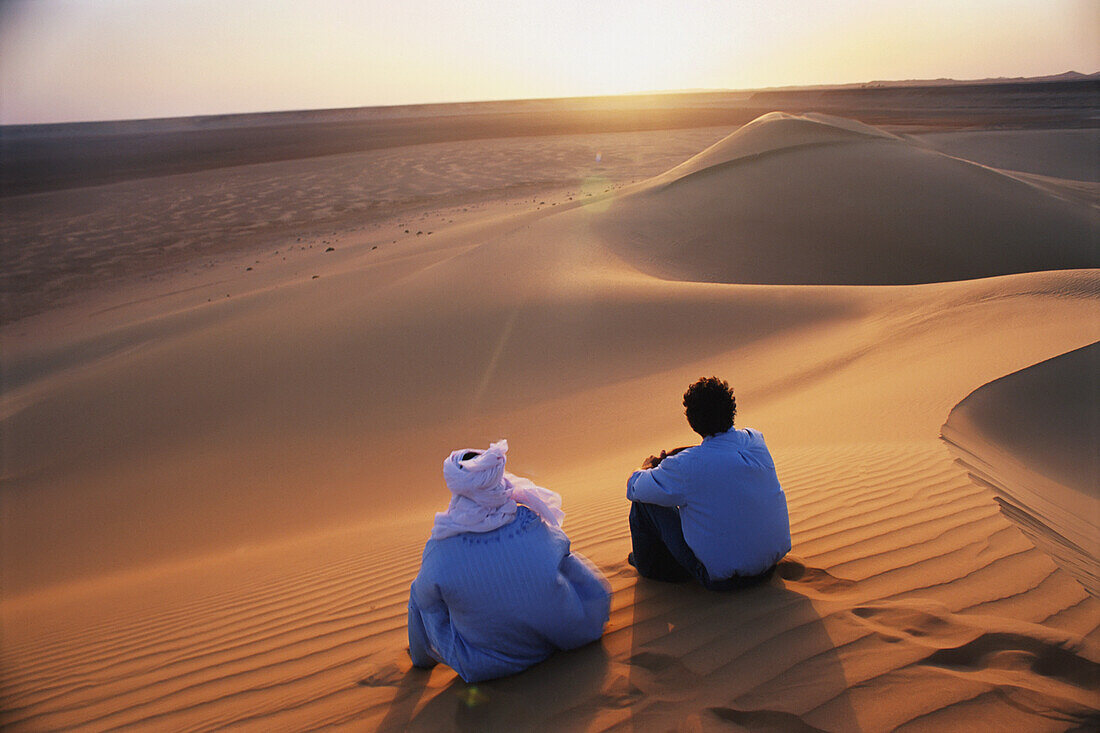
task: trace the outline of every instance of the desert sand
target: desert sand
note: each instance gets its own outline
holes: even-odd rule
[[[1010,171],[993,131],[910,134],[827,115],[772,113],[739,127],[453,142],[259,164],[19,196],[28,226],[56,226],[97,253],[113,247],[127,275],[65,295],[66,270],[45,244],[14,256],[39,283],[3,327],[2,626],[0,720],[6,729],[481,730],[1074,730],[1100,723],[1100,612],[1096,592],[1096,341],[1100,340],[1100,207],[1076,161],[1097,147],[1097,131],[1031,130],[1038,148]],[[405,649],[405,602],[433,516],[448,500],[438,466],[450,450],[507,437],[511,470],[561,493],[572,543],[608,576],[615,594],[604,639],[513,677],[468,687],[448,669],[412,670]],[[738,424],[765,432],[790,504],[794,550],[769,584],[730,595],[640,580],[627,564],[625,479],[648,453],[694,441],[679,404],[687,383],[715,373],[738,388]],[[186,231],[185,194],[220,197],[195,209],[226,217],[218,224],[199,218],[176,260],[152,269],[159,233]],[[346,225],[302,236],[312,212],[346,205]],[[295,220],[282,229],[248,231],[254,206]],[[150,219],[128,224],[118,200]],[[216,232],[241,239],[224,248]]]

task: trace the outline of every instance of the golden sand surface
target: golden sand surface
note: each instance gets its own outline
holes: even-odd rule
[[[1017,390],[989,390],[964,421],[955,407],[1005,375],[1023,374],[1038,404],[1075,394],[1095,413],[1095,372],[1061,369],[1057,391],[1028,368],[1100,341],[1100,212],[1076,191],[1065,164],[1098,137],[1053,133],[1040,154],[1010,173],[946,143],[826,115],[771,114],[744,127],[445,143],[248,166],[41,194],[41,210],[18,226],[100,229],[123,274],[66,298],[63,258],[30,248],[20,256],[43,299],[3,326],[0,714],[5,729],[482,730],[1084,730],[1100,721],[1100,604],[1008,510],[974,466],[1006,466],[1006,454],[1055,485],[1067,480],[1019,450],[1020,434],[995,429]],[[511,470],[563,494],[566,533],[612,582],[612,615],[603,639],[512,677],[468,687],[450,669],[413,670],[405,650],[405,602],[434,513],[447,502],[438,464],[451,450],[507,437]],[[679,404],[687,383],[715,373],[738,388],[738,424],[764,431],[790,504],[794,548],[769,584],[728,595],[641,580],[627,564],[626,477],[648,453],[693,441]],[[157,233],[191,237],[174,265],[150,268]],[[1049,529],[1095,500],[1094,485],[1042,514]],[[1083,428],[1055,409],[1043,421],[1052,440]],[[203,218],[187,236],[186,207],[206,195]],[[343,227],[316,211],[346,205]],[[286,216],[287,230],[247,227]],[[254,237],[255,245],[225,247],[223,239]],[[315,215],[327,230],[300,235]],[[995,470],[1007,487],[1024,473]]]

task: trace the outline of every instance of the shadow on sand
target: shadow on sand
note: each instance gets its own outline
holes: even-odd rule
[[[635,584],[627,686],[637,697],[628,729],[641,730],[740,728],[755,731],[791,731],[850,730],[859,728],[847,696],[848,683],[824,621],[811,599],[844,592],[852,583],[788,557],[767,584],[725,593],[713,593],[693,584],[669,584],[641,579]]]
[[[597,720],[601,729],[649,731],[667,729],[782,731],[850,730],[859,728],[846,692],[849,686],[825,621],[815,605],[844,592],[853,584],[790,558],[781,563],[774,577],[763,585],[726,593],[710,592],[692,583],[670,584],[640,579],[617,592],[633,599],[613,612],[611,631],[600,641],[574,651],[558,653],[522,674],[469,686],[456,676],[442,688],[430,684],[431,673],[411,668],[396,684],[397,691],[378,730],[438,731],[555,730],[583,729]]]
[[[458,677],[441,689],[432,689],[428,687],[429,672],[412,668],[399,684],[397,693],[378,729],[382,731],[506,731],[554,729],[561,730],[581,728],[593,709],[590,703],[603,687],[608,668],[608,654],[601,642],[597,641],[579,649],[555,654],[545,661],[517,675],[470,685]]]

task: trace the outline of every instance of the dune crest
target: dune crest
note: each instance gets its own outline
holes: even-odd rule
[[[1095,393],[1100,344],[1093,344],[998,379],[976,390],[954,408],[941,431],[944,439],[976,482],[993,490],[1004,512],[1042,549],[1073,574],[1093,596],[1100,596],[1100,454],[1100,427],[1094,401],[1081,396]]]
[[[613,251],[641,271],[665,279],[732,283],[882,285],[939,282],[1045,270],[1086,268],[1100,265],[1100,253],[1094,245],[1100,235],[1100,213],[1093,206],[1054,195],[993,169],[929,150],[857,122],[821,115],[794,116],[776,112],[762,117],[683,163],[617,199],[605,212],[591,212],[592,226]]]
[[[775,111],[760,116],[686,161],[655,178],[654,182],[668,183],[710,167],[805,145],[849,142],[865,138],[901,141],[898,137],[890,133],[854,120],[813,112],[798,115]]]

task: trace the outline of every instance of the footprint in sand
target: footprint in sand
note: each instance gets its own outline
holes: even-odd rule
[[[645,672],[641,678],[651,681],[664,690],[666,695],[675,689],[686,694],[693,690],[695,684],[699,679],[699,675],[686,666],[680,658],[671,655],[649,651],[640,651],[631,656],[627,661],[629,665]]]
[[[890,604],[857,607],[851,610],[852,615],[890,641],[905,639],[932,650],[917,663],[967,673],[979,673],[989,670],[1012,670],[1025,671],[1066,684],[1084,691],[1100,689],[1100,664],[1083,655],[1080,641],[1036,625],[1034,635],[1007,629],[989,629],[975,621],[953,614],[945,608]]]
[[[626,677],[618,676],[601,692],[600,696],[602,705],[611,708],[626,708],[631,706],[636,702],[645,698],[643,691],[634,685]]]
[[[793,557],[788,557],[779,563],[776,569],[776,575],[784,580],[805,585],[821,593],[835,593],[844,591],[855,585],[854,581],[834,576],[823,569],[806,566],[801,560]]]
[[[976,634],[974,629],[953,619],[950,611],[944,607],[935,605],[917,605],[901,603],[885,603],[882,604],[858,606],[849,611],[858,623],[869,628],[882,640],[892,643],[908,640],[921,645],[938,648],[964,643]]]
[[[679,667],[691,674],[682,663],[679,659],[673,656],[656,652],[643,651],[635,654],[627,660],[630,665],[642,668],[654,673],[662,673],[670,669]]]
[[[826,733],[820,729],[806,723],[797,715],[785,712],[772,710],[739,710],[727,707],[711,707],[707,709],[718,718],[755,732],[794,733]]]
[[[922,660],[923,664],[959,670],[1009,669],[1028,670],[1036,674],[1055,679],[1083,690],[1100,690],[1100,664],[1086,658],[1064,644],[1016,633],[1004,632],[987,632],[962,645],[938,650]]]
[[[851,613],[871,626],[896,631],[910,637],[921,638],[931,636],[945,636],[965,630],[948,619],[950,613],[946,608],[939,612],[910,606],[885,605],[861,606],[852,609]]]
[[[404,679],[406,675],[396,664],[390,663],[376,670],[358,681],[358,686],[369,687],[394,687],[399,685]]]

